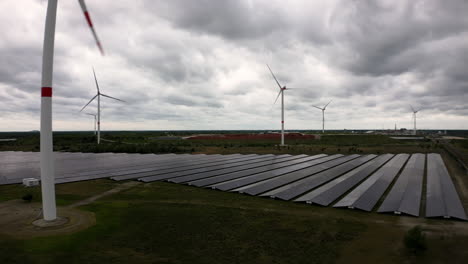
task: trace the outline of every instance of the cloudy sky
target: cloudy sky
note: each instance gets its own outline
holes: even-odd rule
[[[322,106],[332,100],[326,112],[326,127],[332,129],[374,129],[412,126],[410,105],[422,109],[418,116],[418,127],[432,129],[468,129],[468,1],[464,0],[339,1],[259,0],[133,0],[87,0],[87,6],[107,55],[101,56],[93,40],[77,1],[59,1],[56,32],[54,70],[54,130],[92,130],[92,119],[79,111],[96,92],[91,70],[94,66],[103,93],[122,99],[128,103],[102,98],[102,129],[107,130],[242,129],[280,129],[280,103],[273,104],[279,90],[266,67],[268,63],[282,84],[296,89],[285,92],[286,129],[319,129],[321,125],[321,111],[311,106]],[[43,37],[47,0],[1,0],[0,6],[0,131],[38,130],[39,126],[40,106],[40,79]],[[96,106],[93,102],[85,112],[96,112]]]

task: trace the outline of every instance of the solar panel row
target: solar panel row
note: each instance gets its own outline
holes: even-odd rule
[[[425,173],[427,168],[427,187],[425,207],[425,217],[450,217],[467,220],[464,209],[455,187],[439,154],[427,154],[419,154],[351,155],[338,154],[329,156],[322,154],[313,156],[303,155],[259,155],[255,154],[245,155],[238,154],[224,155],[157,154],[77,153],[61,153],[56,153],[56,183],[63,183],[105,178],[120,180],[137,179],[144,182],[166,181],[266,197],[310,203],[327,206],[355,208],[367,211],[390,212],[419,216],[421,208]],[[39,154],[30,152],[0,152],[0,184],[20,183],[22,179],[32,177],[39,178]]]
[[[402,172],[378,210],[378,212],[385,212],[406,213],[415,216],[419,216],[421,195],[422,195],[423,180],[425,165],[425,154],[413,154],[407,163]]]
[[[441,154],[428,154],[427,157],[428,160],[427,175],[426,211],[426,217],[445,217],[447,218],[452,217],[464,220],[468,220],[462,204],[458,196],[454,185],[451,179],[440,155]]]

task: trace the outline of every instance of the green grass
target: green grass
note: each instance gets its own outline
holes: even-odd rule
[[[428,237],[428,250],[421,256],[409,256],[403,249],[403,238],[407,229],[396,225],[402,218],[393,216],[292,203],[161,182],[142,184],[117,194],[105,197],[80,209],[96,213],[97,225],[75,234],[21,240],[0,236],[0,263],[191,263],[389,263],[442,263],[449,251],[453,263],[461,263],[468,257],[464,246],[468,240],[468,236],[436,233]],[[115,185],[110,179],[58,185],[61,199],[68,205],[79,197],[83,198],[105,191]],[[0,188],[0,199],[5,200],[18,189],[14,185]]]
[[[339,255],[340,248],[366,229],[366,225],[353,220],[346,220],[340,217],[322,218],[314,218],[309,214],[304,214],[304,209],[310,211],[311,207],[280,202],[165,183],[157,183],[141,186],[106,198],[84,208],[96,213],[98,225],[76,234],[20,241],[0,236],[0,263],[332,263]]]
[[[117,183],[105,179],[101,180],[97,180],[89,182],[80,182],[56,185],[56,194],[57,204],[60,206],[64,206],[87,198],[94,195],[101,193],[114,187]],[[19,184],[12,185],[0,185],[0,202],[15,199],[21,199],[24,194],[32,194],[33,197],[32,202],[41,202],[41,190],[39,186],[31,187],[25,187]]]

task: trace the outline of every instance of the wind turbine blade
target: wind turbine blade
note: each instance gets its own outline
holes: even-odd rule
[[[314,107],[318,109],[323,110],[322,108],[312,105]]]
[[[85,114],[93,116],[96,116],[96,114],[86,113]]]
[[[273,73],[271,69],[267,63],[267,66],[270,72],[278,85],[281,90],[282,88],[282,87],[277,79]]]
[[[123,102],[124,102],[126,101],[116,98],[103,94],[101,94],[102,96],[110,98],[116,100]]]
[[[279,95],[277,96],[275,101],[274,102],[275,105],[279,97],[283,91],[284,90],[279,90],[281,91],[277,94]]]
[[[415,112],[414,108],[413,108],[411,104],[410,106],[413,112]]]
[[[99,40],[95,30],[92,23],[90,16],[85,3],[84,0],[79,0],[79,3],[86,19],[92,33],[98,47],[102,55],[104,55],[104,52],[101,44]]]
[[[80,112],[86,108],[98,95],[97,93],[84,107],[80,110]]]
[[[95,72],[94,67],[93,68],[93,73],[94,77],[97,90],[98,94],[100,94],[100,91],[98,83]]]
[[[326,109],[326,108],[332,101],[332,100],[324,106],[324,109]]]

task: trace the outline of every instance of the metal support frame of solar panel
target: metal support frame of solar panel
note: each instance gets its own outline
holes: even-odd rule
[[[175,167],[174,165],[170,166],[162,165],[158,172],[152,171],[151,173],[156,175],[161,174],[163,175],[158,175],[162,177],[169,174],[173,171],[190,173],[196,167],[204,166],[204,168],[214,167],[220,163],[224,165],[236,163],[249,161],[250,160],[254,160],[262,157],[258,155],[255,154],[251,155],[240,156],[235,158],[223,160],[215,162],[206,163],[202,165],[199,164],[203,162],[197,162],[198,165],[184,166],[179,166]],[[87,180],[95,178],[109,177],[109,173],[105,174],[102,174],[94,176],[88,176]],[[272,156],[272,154],[269,154],[265,156]],[[126,173],[130,173],[127,170]],[[131,175],[135,176],[134,174]],[[138,177],[132,177],[137,178]]]
[[[462,204],[459,198],[456,190],[445,166],[440,154],[431,153],[427,155],[427,182],[426,205],[426,217],[442,217],[449,218],[451,217],[463,220],[468,220]]]
[[[302,155],[288,156],[286,157],[278,156],[271,160],[262,162],[254,165],[248,165],[240,167],[238,171],[228,172],[218,175],[213,175],[209,177],[204,177],[185,182],[189,185],[200,187],[204,187],[242,177],[270,170],[276,168],[287,166],[287,164],[291,161],[303,159],[309,157],[306,155],[300,154]]]
[[[96,170],[92,171],[83,171],[75,173],[71,173],[59,176],[56,180],[56,184],[63,183],[81,181],[86,180],[90,180],[102,178],[108,178],[110,173],[121,173],[123,172],[127,173],[144,168],[148,168],[148,166],[154,167],[158,164],[164,165],[168,162],[173,162],[182,158],[187,158],[184,156],[182,157],[174,157],[159,159],[155,158],[153,162],[149,164],[147,163],[138,165],[132,164],[117,164],[122,167],[117,167],[117,165],[112,166],[112,168]]]
[[[268,179],[278,177],[285,174],[307,168],[321,163],[328,160],[328,156],[319,155],[315,155],[301,161],[292,161],[288,166],[267,171],[253,175],[248,176],[220,183],[210,186],[212,189],[216,189],[224,191],[231,190],[247,185]]]
[[[425,166],[425,154],[413,154],[408,161],[400,175],[380,206],[377,212],[394,212],[395,214],[399,214],[403,213],[415,216],[419,216],[420,206],[422,193],[423,181]]]
[[[368,155],[364,156],[356,155],[350,155],[338,160],[319,165],[313,170],[308,171],[309,176],[269,191],[261,196],[267,196],[273,198],[285,200],[290,200],[323,184],[363,164],[376,157],[376,155]]]
[[[337,199],[370,175],[395,155],[392,154],[384,154],[364,164],[316,189],[301,196],[293,201],[300,202],[304,202],[318,204],[323,206],[327,206]]]
[[[397,175],[407,160],[409,156],[408,154],[398,154],[363,182],[334,205],[333,207],[342,207],[355,208],[367,211],[371,211],[382,195]]]
[[[219,175],[219,171],[224,171],[230,169],[236,169],[242,166],[252,164],[257,164],[262,162],[266,160],[270,160],[275,156],[270,154],[268,155],[264,155],[260,156],[256,159],[243,160],[231,163],[226,163],[215,166],[205,167],[200,168],[187,171],[178,172],[170,173],[163,175],[165,180],[170,182],[179,183],[185,181],[186,177],[190,177],[194,175],[211,172],[216,173]],[[142,178],[138,179],[142,181],[148,182],[156,180],[162,180],[162,178],[158,176],[156,178],[150,177]]]
[[[111,179],[116,180],[123,180],[134,179],[165,174],[180,171],[185,171],[199,168],[219,165],[225,163],[231,162],[235,162],[240,159],[244,160],[245,159],[253,159],[258,158],[259,155],[255,154],[247,155],[237,157],[227,157],[214,159],[209,162],[205,163],[197,162],[185,162],[183,161],[179,164],[162,169],[150,170],[152,171],[138,173],[134,173],[126,175],[121,175],[111,174]]]

